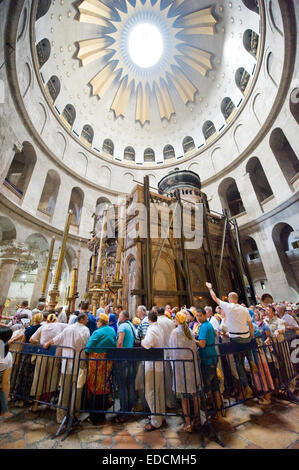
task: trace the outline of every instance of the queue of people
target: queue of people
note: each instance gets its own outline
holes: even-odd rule
[[[184,419],[183,431],[191,432],[201,424],[200,412],[208,395],[214,404],[216,421],[226,424],[222,414],[222,403],[226,395],[239,390],[239,399],[250,399],[254,390],[261,393],[260,404],[265,405],[271,403],[272,394],[279,384],[279,354],[271,349],[275,342],[282,341],[286,330],[299,330],[299,305],[282,302],[275,305],[272,298],[259,299],[259,304],[247,307],[238,303],[238,294],[230,292],[226,302],[218,298],[211,284],[207,283],[211,298],[217,305],[215,313],[210,305],[203,308],[188,307],[155,306],[149,311],[142,305],[138,306],[134,317],[119,304],[114,310],[111,304],[97,310],[96,317],[91,313],[88,302],[81,302],[79,310],[69,315],[64,307],[58,306],[55,313],[49,313],[45,303],[39,303],[32,312],[25,300],[12,318],[2,316],[2,320],[8,320],[8,324],[0,324],[0,337],[5,343],[5,360],[0,361],[0,388],[1,417],[10,418],[7,403],[10,386],[9,379],[12,363],[9,348],[13,343],[40,344],[47,350],[52,345],[60,348],[63,359],[60,366],[55,359],[55,349],[43,362],[43,356],[37,356],[34,363],[24,356],[19,359],[12,395],[34,397],[33,412],[38,410],[40,396],[48,403],[54,395],[58,393],[57,423],[63,420],[69,397],[76,410],[80,410],[84,398],[84,406],[91,411],[89,418],[93,424],[100,424],[105,418],[104,412],[112,403],[113,374],[116,378],[120,409],[114,421],[121,423],[126,421],[130,412],[144,409],[143,400],[152,414],[144,430],[152,431],[165,425],[165,412],[180,403],[183,411]],[[146,349],[165,348],[164,361],[112,361],[107,355],[110,348],[133,348],[137,346]],[[259,352],[250,349],[244,354],[229,354],[223,357],[219,355],[219,345],[228,342],[239,345],[249,345],[254,337],[260,347]],[[79,364],[78,378],[72,373]],[[75,349],[75,366],[71,360]],[[100,416],[97,410],[104,411]]]

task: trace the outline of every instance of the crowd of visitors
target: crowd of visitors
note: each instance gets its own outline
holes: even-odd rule
[[[223,399],[230,396],[246,400],[258,394],[260,404],[268,406],[281,381],[281,362],[289,352],[286,346],[280,349],[276,346],[282,344],[288,329],[299,333],[299,303],[293,304],[283,301],[276,304],[268,293],[258,299],[258,304],[248,307],[239,303],[238,294],[231,292],[225,300],[218,298],[211,283],[206,284],[215,307],[208,305],[204,308],[187,307],[153,306],[149,312],[143,305],[137,307],[136,312],[128,312],[119,305],[115,308],[110,304],[97,310],[96,316],[92,315],[88,301],[83,301],[77,311],[70,313],[65,307],[57,306],[55,313],[49,312],[47,304],[40,302],[35,309],[31,310],[27,301],[23,302],[12,317],[4,314],[0,306],[0,338],[5,346],[4,352],[0,357],[0,394],[1,416],[6,419],[12,416],[8,409],[9,391],[13,397],[24,396],[34,399],[32,411],[38,411],[40,397],[49,404],[56,393],[57,404],[57,423],[63,420],[70,395],[72,404],[77,410],[81,409],[83,398],[85,409],[92,410],[88,417],[93,424],[100,424],[106,416],[95,411],[108,409],[112,402],[112,388],[118,387],[119,411],[114,419],[118,423],[126,422],[129,412],[144,410],[144,401],[152,414],[145,430],[152,431],[165,425],[165,412],[180,404],[184,417],[183,431],[191,432],[200,425],[200,414],[207,396],[214,405],[215,412],[213,417],[220,423],[224,421],[222,408]],[[131,349],[136,347],[145,349],[164,348],[163,360],[112,360],[109,355],[111,348]],[[10,386],[10,375],[14,364],[9,348],[20,347],[14,351],[20,352],[24,346],[38,344],[49,351],[46,362],[41,354],[29,358],[22,354],[14,367],[16,376],[13,381],[13,390]],[[227,342],[240,348],[231,353],[221,354],[221,349]],[[295,390],[295,379],[288,383],[291,391]],[[73,349],[76,353],[75,361],[68,361],[73,355]],[[64,359],[59,364],[57,350]],[[79,365],[78,377],[73,372]],[[254,348],[250,347],[254,338],[256,342]],[[112,375],[117,382],[113,384]]]

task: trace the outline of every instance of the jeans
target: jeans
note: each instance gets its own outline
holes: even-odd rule
[[[118,385],[119,392],[120,406],[120,411],[131,411],[134,406],[136,401],[135,396],[135,377],[136,373],[135,368],[135,364],[128,361],[121,361],[116,364],[116,377]]]
[[[243,352],[234,354],[234,356],[236,367],[239,377],[240,382],[243,387],[247,387],[248,386],[248,382],[246,372],[244,366],[244,362],[245,356],[246,356],[249,363],[253,361],[253,357],[251,351],[245,351],[247,352]],[[235,343],[241,344],[248,343],[248,345],[251,341],[251,338],[233,337],[235,338],[230,338],[230,342]]]

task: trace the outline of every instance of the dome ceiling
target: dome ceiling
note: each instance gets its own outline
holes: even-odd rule
[[[68,0],[36,1],[37,11],[42,10],[42,15],[37,13],[35,25],[35,61],[42,88],[52,109],[67,131],[85,147],[99,156],[111,157],[128,165],[175,163],[178,159],[196,152],[224,131],[242,106],[245,96],[249,93],[259,57],[261,27],[259,14],[246,7],[241,0],[228,2],[200,0],[86,0],[75,2]],[[130,48],[130,39],[136,26],[145,24],[155,27],[161,36],[163,45],[161,56],[152,67],[138,65]],[[144,58],[152,51],[148,48]]]
[[[150,121],[150,98],[154,98],[158,105],[160,117],[169,120],[175,112],[175,107],[169,92],[169,87],[174,87],[185,105],[194,102],[194,98],[199,86],[199,80],[195,86],[184,72],[184,66],[188,65],[194,70],[205,76],[208,70],[212,69],[211,58],[212,54],[199,48],[188,44],[188,37],[195,34],[206,35],[214,35],[214,26],[217,22],[212,13],[212,8],[196,10],[184,16],[178,14],[174,7],[183,4],[182,0],[169,4],[167,8],[162,0],[150,1],[137,0],[134,6],[127,0],[125,3],[126,11],[118,10],[118,18],[114,18],[114,11],[99,0],[84,0],[78,7],[80,13],[79,22],[86,22],[105,27],[110,31],[103,32],[99,38],[92,39],[79,42],[79,51],[77,56],[84,66],[102,57],[106,57],[106,64],[90,82],[92,89],[92,95],[96,95],[101,99],[114,80],[118,80],[119,87],[110,108],[115,113],[115,117],[125,116],[129,99],[133,96],[136,100],[136,107],[135,120],[144,125],[146,121]],[[161,33],[164,50],[161,58],[155,66],[141,68],[132,61],[128,45],[130,36],[138,24],[142,28],[145,24],[154,25]],[[158,47],[153,41],[152,48]],[[137,47],[132,43],[130,47]],[[149,54],[150,49],[145,53]]]

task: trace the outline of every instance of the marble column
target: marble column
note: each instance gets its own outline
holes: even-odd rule
[[[20,257],[28,251],[24,246],[14,241],[11,242],[2,242],[0,245],[0,304],[4,303],[8,295],[9,290],[15,271],[17,265],[20,259]]]

